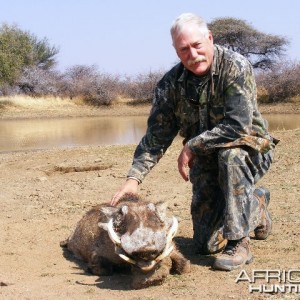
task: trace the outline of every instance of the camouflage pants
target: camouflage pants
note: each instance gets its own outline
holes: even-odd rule
[[[204,254],[213,253],[218,251],[223,247],[225,243],[224,239],[235,240],[246,236],[259,225],[261,215],[259,201],[253,194],[255,183],[268,171],[273,159],[273,150],[263,154],[249,148],[240,148],[225,148],[208,155],[198,155],[195,159],[192,167],[190,171],[190,178],[193,188],[193,196],[191,206],[191,210],[194,234],[193,237],[198,252]]]

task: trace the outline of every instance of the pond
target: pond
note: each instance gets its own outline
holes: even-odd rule
[[[100,145],[137,144],[145,132],[146,128],[147,117],[143,116],[135,116],[133,117],[107,117],[85,118],[55,119],[51,119],[43,120],[39,119],[27,120],[0,120],[0,152],[5,152],[25,150],[31,150],[57,148],[64,148],[89,145]],[[300,128],[300,114],[291,114],[283,115],[271,114],[265,116],[269,123],[270,131],[274,130],[291,129]]]

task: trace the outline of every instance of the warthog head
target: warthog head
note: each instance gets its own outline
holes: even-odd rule
[[[101,212],[106,216],[107,222],[97,224],[102,228],[107,231],[110,239],[115,246],[115,253],[121,258],[129,263],[138,267],[143,271],[148,272],[160,261],[169,255],[172,251],[174,246],[172,240],[176,233],[178,225],[176,217],[167,217],[165,203],[157,203],[157,204],[134,201],[120,201],[116,207],[102,207]]]

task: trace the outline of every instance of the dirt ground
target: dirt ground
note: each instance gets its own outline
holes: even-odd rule
[[[67,236],[84,213],[94,205],[109,201],[112,195],[122,183],[130,165],[135,145],[117,146],[99,146],[37,151],[23,151],[12,153],[1,153],[0,158],[1,189],[0,232],[0,299],[128,299],[132,300],[147,299],[300,299],[300,271],[296,273],[298,285],[298,292],[270,293],[249,292],[250,285],[247,281],[236,283],[236,279],[241,270],[229,272],[213,271],[211,267],[214,257],[195,255],[192,240],[192,224],[189,211],[191,195],[191,184],[183,181],[177,171],[177,157],[181,149],[180,141],[176,141],[140,187],[139,193],[143,197],[154,202],[163,200],[168,202],[168,207],[179,219],[179,229],[175,241],[182,252],[192,263],[191,273],[183,275],[170,275],[163,285],[140,290],[131,290],[128,285],[129,280],[128,275],[121,274],[105,277],[94,276],[87,273],[73,261],[65,257],[58,243]],[[252,251],[255,257],[253,263],[242,268],[249,275],[254,270],[300,270],[300,236],[299,229],[300,199],[300,129],[286,131],[277,131],[271,133],[282,141],[277,146],[274,164],[269,172],[258,184],[268,187],[271,192],[270,212],[273,218],[273,232],[266,241],[251,240]],[[77,117],[88,113],[81,108],[81,112],[68,110],[69,113],[33,111],[22,113],[15,109],[0,111],[1,118],[40,117],[46,116],[57,117]],[[141,109],[131,107],[122,110],[123,114],[143,114],[148,112],[148,106]],[[95,114],[120,114],[119,107]],[[261,108],[266,112],[274,112],[274,108]],[[299,108],[291,107],[289,112],[299,112]],[[98,170],[86,171],[92,166],[96,166]],[[259,283],[268,284],[263,279]]]

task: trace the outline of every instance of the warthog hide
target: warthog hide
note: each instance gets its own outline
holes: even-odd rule
[[[126,268],[130,270],[132,277],[132,288],[138,289],[153,285],[161,284],[168,275],[173,272],[179,274],[189,272],[190,268],[190,262],[177,250],[173,240],[177,230],[178,223],[176,218],[167,214],[167,208],[165,203],[155,203],[145,202],[137,196],[131,194],[127,194],[120,199],[118,204],[114,207],[107,204],[101,204],[88,211],[78,223],[74,231],[67,240],[61,242],[61,246],[65,247],[77,257],[87,262],[89,270],[96,275],[110,275],[116,270]]]

